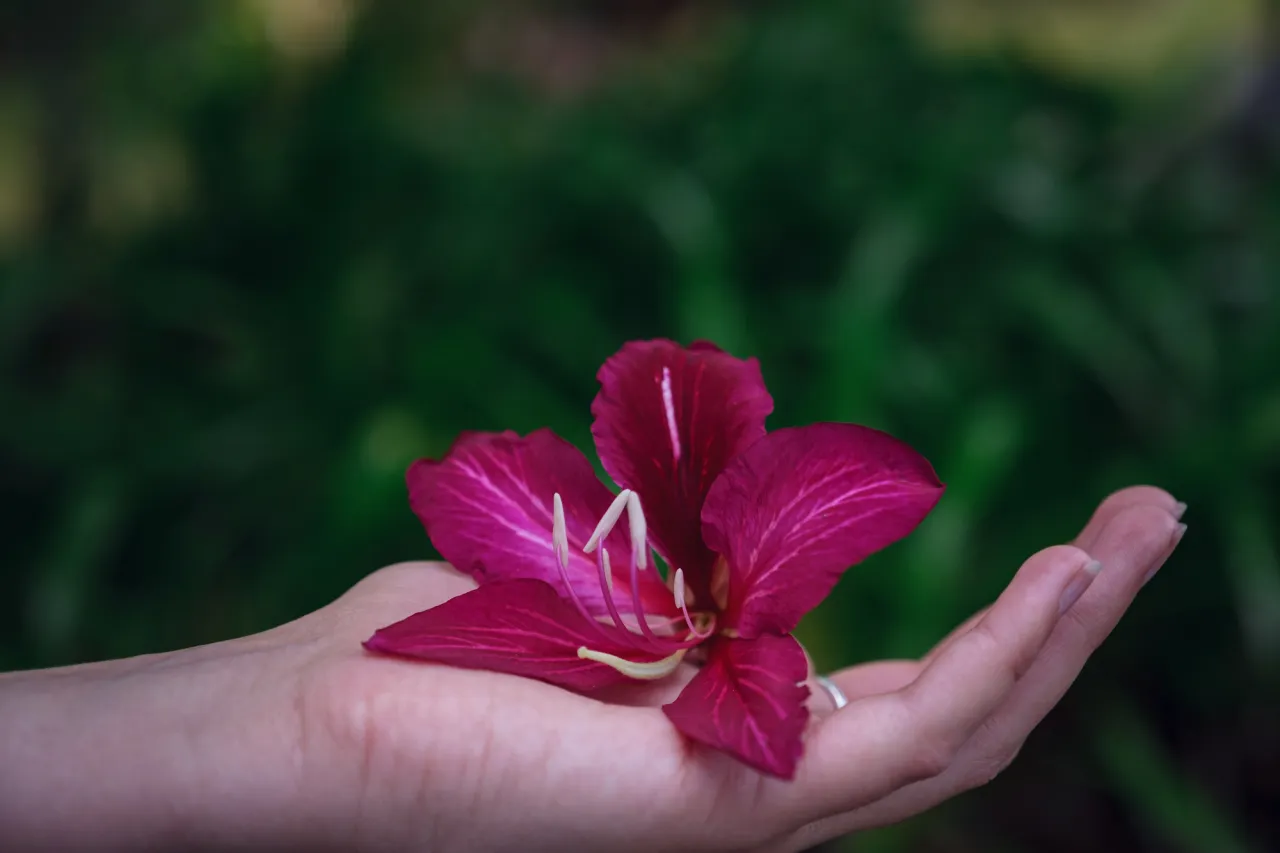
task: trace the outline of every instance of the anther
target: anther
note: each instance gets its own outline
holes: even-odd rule
[[[563,565],[567,565],[569,557],[569,548],[566,525],[561,497],[558,492],[553,495],[553,546],[555,550],[558,562]]]
[[[591,553],[597,546],[601,540],[610,534],[628,503],[632,491],[624,489],[617,495],[589,538],[582,550],[586,553]]]
[[[627,500],[627,509],[631,541],[637,567],[642,570],[646,567],[648,550],[647,541],[647,527],[639,497],[635,492],[631,492]]]

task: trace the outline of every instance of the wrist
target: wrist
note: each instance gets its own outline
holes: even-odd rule
[[[225,849],[308,846],[308,834],[320,828],[325,804],[305,801],[315,786],[303,784],[307,769],[299,721],[290,718],[290,669],[280,661],[282,651],[239,641],[187,651],[71,668],[0,676],[0,849]]]

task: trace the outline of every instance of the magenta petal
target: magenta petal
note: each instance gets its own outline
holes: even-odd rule
[[[719,639],[713,642],[707,663],[672,703],[664,706],[664,712],[686,737],[733,755],[747,765],[773,776],[791,780],[803,751],[801,737],[810,714],[805,703],[810,690],[801,683],[807,678],[807,661],[798,641],[789,636],[764,636],[754,639]]]
[[[943,488],[929,463],[907,445],[882,432],[856,425],[827,423],[775,431],[736,459],[712,487],[702,512],[707,545],[726,557],[730,572],[729,602],[725,622],[745,637],[791,631],[803,615],[823,600],[846,568],[903,537],[918,525],[940,499]]]
[[[701,507],[710,486],[732,458],[765,435],[765,419],[774,406],[755,359],[740,360],[702,341],[686,349],[667,339],[629,343],[607,361],[597,374],[602,387],[591,406],[595,419],[592,430],[603,465],[616,482],[637,492],[645,509],[651,537],[658,551],[675,567],[683,568],[691,590],[704,601],[715,556],[702,542]]]
[[[535,578],[551,584],[567,595],[552,545],[553,494],[561,494],[570,546],[568,574],[574,591],[593,615],[606,613],[595,556],[581,550],[614,497],[599,479],[583,453],[548,430],[539,430],[523,438],[513,433],[463,433],[442,461],[419,460],[406,473],[412,508],[424,524],[434,546],[452,565],[483,583],[500,579]],[[641,594],[650,613],[671,610],[671,595],[654,572],[641,574]],[[626,569],[630,543],[625,520],[604,543],[612,555],[616,578]],[[614,585],[619,610],[632,613],[629,579]]]
[[[491,670],[533,678],[580,692],[591,691],[630,680],[612,667],[578,657],[578,649],[583,646],[638,662],[651,662],[661,656],[636,652],[620,632],[606,627],[603,632],[588,622],[548,584],[530,578],[490,583],[377,631],[364,645],[369,651],[431,661],[465,668]]]

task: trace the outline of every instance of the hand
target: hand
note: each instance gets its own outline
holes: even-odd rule
[[[998,601],[963,625],[923,660],[864,663],[831,676],[852,701],[837,713],[823,690],[813,689],[814,718],[797,778],[791,783],[765,778],[728,758],[687,744],[658,710],[693,673],[691,666],[669,681],[588,699],[529,679],[366,655],[359,645],[373,630],[471,589],[472,581],[439,564],[401,564],[376,572],[330,606],[263,635],[170,655],[0,682],[47,710],[21,741],[45,744],[71,725],[87,743],[63,743],[60,762],[83,761],[111,734],[124,746],[92,760],[112,764],[121,793],[98,796],[74,811],[82,824],[98,819],[96,838],[148,799],[148,816],[109,836],[125,847],[160,838],[213,848],[276,845],[312,850],[799,850],[839,835],[904,819],[991,779],[1012,760],[1026,737],[1058,700],[1180,537],[1181,506],[1163,491],[1143,487],[1121,491],[1105,501],[1072,545],[1050,547],[1026,561]],[[10,824],[40,839],[41,781],[0,771],[0,842]],[[25,756],[0,727],[0,768]],[[46,712],[74,706],[73,719]],[[1095,559],[1104,567],[1096,576],[1085,568]],[[182,760],[164,759],[178,743]]]

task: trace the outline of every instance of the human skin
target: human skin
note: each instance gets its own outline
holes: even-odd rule
[[[683,741],[659,709],[694,673],[688,666],[670,679],[590,698],[518,677],[369,655],[360,645],[374,630],[468,590],[474,582],[439,563],[404,563],[375,572],[329,606],[268,632],[199,648],[60,669],[0,675],[0,850],[427,850],[794,851],[843,834],[900,821],[990,780],[1012,760],[1031,731],[1057,702],[1182,536],[1182,505],[1160,489],[1135,486],[1107,498],[1072,544],[1051,546],[1027,559],[996,603],[964,624],[920,661],[882,661],[853,666],[830,676],[852,701],[837,713],[826,693],[815,687],[805,755],[793,782],[765,777],[724,756]]]

